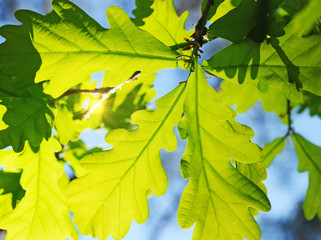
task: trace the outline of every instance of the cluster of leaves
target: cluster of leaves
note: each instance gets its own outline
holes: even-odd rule
[[[299,171],[309,171],[310,183],[304,206],[305,215],[309,220],[317,214],[321,218],[321,198],[318,184],[321,176],[320,149],[293,131],[290,116],[292,107],[299,105],[303,108],[316,108],[311,96],[321,96],[321,39],[318,22],[321,5],[318,0],[224,0],[203,0],[203,14],[194,32],[188,32],[184,25],[188,15],[187,11],[178,17],[172,0],[136,0],[135,18],[131,19],[119,7],[111,7],[106,11],[110,29],[103,28],[69,0],[52,0],[53,11],[45,16],[26,10],[16,12],[16,17],[22,24],[18,26],[2,26],[0,33],[6,40],[0,47],[0,149],[0,161],[4,168],[0,175],[1,196],[0,227],[8,231],[7,239],[61,239],[69,237],[77,240],[77,233],[70,219],[69,210],[75,215],[73,219],[81,233],[104,239],[110,236],[118,240],[125,236],[133,219],[140,224],[148,218],[148,195],[151,190],[158,197],[166,192],[167,178],[158,154],[162,148],[172,152],[177,145],[173,127],[178,124],[180,138],[187,139],[187,147],[181,161],[181,175],[190,180],[182,196],[178,210],[178,220],[181,228],[189,228],[196,222],[193,239],[260,239],[260,229],[254,219],[259,210],[268,212],[270,205],[263,182],[266,177],[265,169],[283,148],[287,137],[291,135],[299,160]],[[254,135],[252,129],[235,121],[236,112],[228,106],[236,104],[238,112],[244,112],[260,99],[266,111],[273,111],[288,124],[288,133],[265,146],[263,150],[250,140]],[[156,71],[179,66],[191,72],[188,79],[156,102],[157,110],[144,109],[156,93],[151,89]],[[88,128],[108,128],[106,143],[113,145],[111,150],[94,149],[87,151],[85,145],[79,139],[79,133]],[[219,37],[232,41],[230,45],[199,65],[198,53],[203,43],[210,42]],[[203,70],[225,80],[219,93],[209,86]],[[91,73],[105,71],[102,88],[96,89],[96,82],[91,81]],[[67,163],[73,168],[76,180],[70,181],[62,167]],[[136,70],[143,74],[135,81],[128,81]],[[299,21],[307,21],[306,25],[297,27]],[[97,102],[103,105],[94,111]],[[210,23],[207,32],[204,24]]]

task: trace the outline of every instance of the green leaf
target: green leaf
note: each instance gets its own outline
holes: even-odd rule
[[[215,1],[214,4],[215,4],[212,8],[217,5],[217,9],[215,13],[211,18],[210,21],[213,22],[214,22],[225,15],[229,12],[237,7],[242,1],[243,0],[218,0],[220,1]],[[204,8],[206,3],[203,3],[207,0],[203,0],[202,8]]]
[[[40,67],[41,61],[39,54],[33,46],[30,36],[32,33],[30,22],[26,22],[25,24],[18,26],[7,25],[0,28],[0,35],[6,39],[6,41],[0,45],[0,98],[5,97],[29,97],[31,96],[27,88],[34,85],[34,79],[37,71]]]
[[[214,36],[221,37],[229,40],[233,42],[239,42],[244,39],[251,30],[256,26],[262,24],[265,20],[264,8],[262,6],[262,1],[247,0],[243,0],[236,8],[230,11],[219,19],[217,20],[209,26],[208,33],[209,35]]]
[[[49,239],[47,240],[62,239],[69,237],[77,239],[77,233],[71,221],[65,200],[61,189],[60,182],[64,174],[63,165],[59,164],[55,157],[55,152],[60,151],[61,147],[58,141],[51,137],[48,142],[43,140],[38,153],[34,153],[29,146],[26,146],[23,152],[15,155],[14,163],[16,167],[23,170],[21,177],[21,185],[26,191],[26,195],[17,206],[14,211],[0,220],[1,228],[8,230],[6,240],[16,239],[37,240]]]
[[[50,79],[49,83],[45,88],[44,92],[51,95],[55,98],[58,97],[70,88],[88,79],[91,73],[106,70],[110,72],[113,80],[109,82],[110,86],[118,85],[128,79],[135,71],[139,70],[144,74],[152,73],[165,68],[175,68],[177,65],[176,53],[148,33],[137,28],[130,20],[126,13],[118,7],[110,7],[107,11],[107,18],[111,27],[108,31],[102,27],[74,4],[67,0],[53,0],[53,6],[54,12],[44,16],[28,11],[18,11],[16,14],[18,19],[22,22],[31,22],[33,34],[33,43],[40,55],[42,63],[41,67],[36,75],[35,82],[39,82]]]
[[[263,149],[263,157],[262,163],[265,168],[268,168],[277,155],[282,152],[286,144],[285,137],[281,137],[283,138],[277,138],[275,139],[271,142],[266,144]]]
[[[174,46],[180,43],[184,42],[184,38],[188,38],[191,34],[186,31],[185,27],[185,23],[189,14],[186,10],[179,18],[177,15],[174,4],[173,0],[155,0],[152,6],[153,12],[150,16],[144,19],[145,23],[141,28],[150,33],[155,37],[168,46]]]
[[[286,34],[279,38],[279,45],[278,52],[269,44],[265,42],[261,44],[256,43],[250,40],[246,40],[240,43],[231,45],[217,53],[209,60],[204,62],[204,69],[208,72],[224,79],[229,79],[240,83],[247,82],[251,82],[257,86],[259,90],[263,93],[268,91],[269,86],[274,86],[280,91],[290,100],[294,102],[298,102],[302,101],[302,93],[297,90],[302,83],[302,89],[313,93],[317,95],[321,95],[321,82],[318,80],[321,73],[321,58],[318,57],[321,53],[321,35],[314,35],[304,38],[298,35],[290,23],[286,28]]]
[[[2,120],[8,127],[0,132],[0,150],[8,146],[12,146],[15,152],[19,152],[23,150],[25,142],[27,139],[32,147],[38,147],[44,138],[47,139],[51,136],[51,124],[48,122],[51,122],[53,118],[53,114],[47,106],[46,101],[41,99],[33,98],[9,98],[3,98],[0,105],[5,105],[7,109],[6,113],[3,116]]]
[[[135,19],[131,19],[136,26],[141,26],[145,24],[144,20],[142,19],[146,18],[152,14],[153,10],[151,7],[152,3],[153,5],[154,0],[137,0],[135,1],[136,5],[136,10],[135,8],[132,12],[135,17]]]
[[[73,113],[69,111],[66,105],[62,104],[58,104],[57,106],[56,104],[57,111],[56,118],[55,116],[54,122],[55,128],[57,132],[57,135],[61,144],[66,145],[70,141],[77,141],[79,138],[79,136],[83,130],[87,128],[88,124],[86,121],[82,121],[78,119],[73,119]]]
[[[130,132],[124,129],[119,129],[109,132],[106,137],[106,141],[114,147],[111,150],[92,154],[85,157],[81,162],[83,167],[89,170],[89,174],[83,177],[71,182],[67,195],[71,211],[75,214],[74,221],[79,228],[80,232],[86,235],[89,234],[100,239],[107,239],[110,233],[114,239],[119,239],[125,236],[133,219],[139,223],[145,222],[148,216],[148,204],[146,196],[149,190],[152,190],[155,195],[159,196],[165,193],[167,185],[167,178],[164,170],[161,165],[159,154],[161,147],[172,152],[176,147],[176,140],[173,128],[178,122],[181,117],[184,98],[185,84],[182,84],[171,92],[155,102],[158,110],[152,111],[145,110],[136,112],[132,116],[132,120],[138,124],[138,129]]]
[[[287,111],[287,101],[283,94],[277,89],[271,86],[267,93],[261,93],[257,88],[252,82],[247,82],[240,85],[236,83],[229,81],[223,81],[221,84],[222,91],[221,89],[220,94],[221,95],[225,104],[229,106],[236,105],[237,107],[236,109],[238,113],[242,113],[246,111],[254,105],[256,101],[260,99],[263,107],[267,112],[271,112],[271,111],[275,112],[277,116],[282,117]]]
[[[73,170],[75,174],[76,177],[81,177],[87,174],[89,172],[81,166],[80,161],[85,155],[96,152],[100,152],[103,150],[102,149],[98,147],[88,150],[87,151],[85,143],[80,140],[76,142],[70,142],[68,145],[67,149],[64,149],[63,154],[63,160],[67,162]]]
[[[267,174],[265,169],[261,162],[251,163],[241,163],[237,162],[236,165],[236,169],[243,175],[251,181],[256,185],[266,194],[267,194],[267,190],[265,186],[262,181],[263,181],[267,178]],[[254,217],[255,216],[259,214],[258,210],[254,208],[249,209]]]
[[[281,36],[285,33],[282,29],[283,25],[279,23],[275,11],[284,0],[272,0],[268,1],[262,0],[254,1],[256,0],[244,0],[242,1],[226,1],[220,5],[218,11],[222,11],[219,18],[214,15],[215,21],[209,27],[208,32],[210,40],[215,36],[224,38],[234,42],[240,42],[247,36],[256,41],[261,42],[265,39],[267,35],[272,36]],[[222,13],[226,13],[223,16]]]
[[[22,188],[19,181],[20,181],[21,173],[8,172],[0,171],[0,189],[3,189],[2,195],[3,194],[11,193],[12,195],[12,208],[15,208],[17,201],[21,200],[25,194],[25,192]]]
[[[0,197],[0,219],[4,216],[8,214],[13,211],[12,206],[12,196],[9,192],[8,194],[1,194]]]
[[[265,193],[267,193],[267,190],[265,186],[262,181],[263,181],[267,178],[267,174],[265,168],[261,162],[251,163],[247,164],[245,163],[241,163],[237,162],[236,167],[237,170],[250,180],[255,184]]]
[[[308,2],[301,12],[298,13],[294,18],[294,24],[297,30],[301,33],[305,34],[309,34],[316,25],[317,21],[320,27],[321,7],[321,2],[318,0],[309,0]],[[320,34],[320,29],[318,31]]]
[[[189,76],[184,109],[185,115],[179,124],[180,135],[183,139],[188,137],[187,148],[182,158],[188,168],[184,170],[185,177],[190,177],[189,182],[182,196],[178,211],[178,220],[181,228],[189,228],[196,222],[192,239],[215,239],[234,240],[246,238],[251,239],[260,239],[260,230],[249,211],[249,207],[266,211],[270,209],[269,201],[263,191],[236,170],[230,162],[231,158],[241,162],[248,163],[259,161],[261,154],[258,146],[249,141],[255,135],[249,127],[237,123],[234,119],[236,115],[234,111],[223,104],[218,95],[207,83],[201,67],[196,62],[195,71]]]
[[[320,159],[321,153],[321,148],[313,144],[298,134],[293,134],[292,138],[297,155],[299,160],[298,171],[300,172],[309,171],[309,185],[306,196],[303,206],[305,217],[309,220],[313,219],[316,214],[318,215],[319,219],[321,219],[321,194],[320,190],[321,172],[321,163]]]
[[[321,96],[318,96],[308,92],[304,92],[304,101],[299,107],[298,113],[302,113],[305,109],[309,109],[309,112],[311,116],[317,115],[318,116],[321,118],[321,106],[320,104],[321,100]]]
[[[207,16],[207,20],[211,21],[211,18],[215,18],[213,16],[218,14],[217,12],[217,8],[219,7],[227,1],[230,1],[231,0],[226,0],[226,1],[222,0],[216,0],[215,2],[214,0],[214,5],[211,6],[209,12]],[[211,1],[209,0],[202,0],[201,11],[203,14],[206,5],[208,1]]]

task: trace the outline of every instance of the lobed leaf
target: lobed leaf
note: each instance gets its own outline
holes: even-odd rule
[[[151,7],[152,3],[153,5],[154,0],[137,0],[135,1],[136,5],[136,10],[135,8],[132,12],[135,17],[134,19],[131,19],[136,26],[140,26],[144,25],[144,21],[143,19],[147,17],[151,14],[152,14],[153,10]]]
[[[20,184],[20,181],[21,173],[9,172],[0,171],[0,189],[3,189],[2,195],[4,194],[11,193],[12,197],[11,196],[12,208],[15,208],[17,202],[21,200],[25,194],[25,192],[22,188]],[[1,213],[0,215],[1,217]]]
[[[64,174],[63,165],[59,164],[56,159],[54,153],[61,150],[60,143],[51,137],[48,141],[42,141],[39,152],[35,153],[29,146],[26,146],[23,152],[19,154],[15,154],[14,165],[23,170],[20,181],[21,185],[26,191],[26,195],[12,212],[0,220],[0,227],[7,230],[7,234],[6,239],[9,240],[13,239],[40,240],[46,239],[50,240],[63,239],[70,237],[77,240],[77,233],[71,221],[65,200],[61,189],[60,182]]]
[[[238,44],[233,44],[222,50],[213,56],[209,60],[204,62],[204,69],[210,73],[222,78],[232,80],[240,83],[247,82],[251,82],[256,85],[262,93],[267,92],[269,86],[274,86],[286,96],[290,100],[294,102],[298,102],[302,101],[302,93],[296,89],[302,89],[308,91],[317,95],[321,95],[321,84],[318,80],[321,73],[321,60],[319,56],[321,53],[321,35],[314,35],[303,38],[295,31],[292,24],[286,26],[286,34],[277,41],[274,37],[273,45],[266,42],[259,44],[248,39]]]
[[[320,189],[321,173],[321,164],[320,160],[321,152],[321,148],[313,144],[298,134],[293,134],[292,138],[297,155],[299,160],[298,171],[301,172],[308,171],[309,175],[309,185],[306,196],[303,206],[305,217],[309,220],[313,219],[317,215],[321,220],[321,193]]]
[[[180,134],[182,138],[188,138],[187,148],[183,156],[184,176],[191,178],[182,196],[178,211],[178,220],[181,228],[189,228],[196,222],[194,230],[193,239],[215,239],[234,240],[246,238],[251,239],[260,239],[260,230],[250,212],[249,207],[266,211],[270,210],[270,204],[264,192],[247,178],[242,175],[231,164],[230,159],[244,163],[253,163],[259,161],[261,154],[258,146],[250,142],[254,134],[252,130],[246,126],[237,123],[234,119],[236,115],[234,111],[224,105],[216,92],[207,83],[201,67],[195,62],[195,72],[191,73],[188,80],[186,96],[184,107],[185,116],[179,123]]]
[[[26,23],[19,26],[8,25],[0,27],[0,35],[6,39],[6,41],[0,45],[0,98],[7,97],[30,97],[32,96],[28,90],[30,86],[34,85],[34,79],[37,71],[40,67],[41,61],[39,54],[34,47],[31,40],[32,28],[30,23]]]
[[[0,104],[6,106],[7,109],[3,116],[2,120],[8,127],[0,131],[0,150],[8,146],[12,146],[12,147],[15,152],[19,152],[23,150],[25,143],[25,141],[29,141],[31,146],[38,147],[44,138],[47,139],[51,136],[51,125],[50,123],[54,117],[52,111],[48,107],[45,100],[34,98],[21,98],[15,97],[13,98],[9,97],[7,98],[3,98]]]
[[[253,83],[249,82],[243,83],[242,85],[229,81],[224,81],[220,84],[222,89],[219,93],[222,97],[225,104],[229,106],[236,105],[236,109],[238,113],[242,113],[246,111],[250,108],[259,100],[261,100],[262,106],[267,112],[273,111],[277,116],[282,117],[287,111],[287,101],[283,94],[277,89],[271,86],[267,93],[261,93]]]
[[[54,12],[44,16],[28,11],[19,11],[15,14],[22,23],[31,23],[33,34],[33,43],[40,55],[42,64],[35,78],[35,82],[41,82],[49,79],[49,83],[45,88],[44,92],[51,95],[55,98],[58,97],[70,88],[86,80],[94,72],[106,70],[110,72],[110,86],[118,85],[128,79],[135,71],[139,70],[144,74],[152,73],[165,68],[175,68],[177,64],[176,54],[168,47],[155,38],[150,34],[137,28],[130,20],[124,11],[117,7],[110,7],[107,11],[107,18],[111,27],[108,31],[102,27],[74,4],[67,0],[53,0],[53,6]]]
[[[189,14],[186,10],[179,18],[176,12],[173,0],[155,0],[151,7],[153,9],[153,13],[144,19],[145,23],[141,28],[150,33],[155,37],[168,46],[174,46],[180,43],[184,42],[184,38],[188,38],[191,34],[186,31],[185,27],[185,23],[187,19]]]
[[[74,221],[79,228],[80,232],[86,235],[89,234],[100,239],[107,239],[110,233],[114,239],[119,239],[125,236],[133,219],[140,224],[147,220],[148,214],[147,192],[151,189],[157,197],[164,194],[167,186],[167,178],[159,158],[159,152],[162,147],[171,152],[176,148],[176,141],[173,128],[178,122],[181,117],[183,105],[186,84],[182,84],[167,95],[156,101],[157,110],[153,111],[149,111],[145,110],[136,112],[132,116],[132,120],[138,124],[138,129],[130,132],[124,129],[119,129],[109,132],[106,137],[106,141],[114,147],[111,150],[87,155],[81,162],[83,167],[89,170],[89,174],[76,180],[71,182],[67,194],[68,199],[71,211],[75,214]]]

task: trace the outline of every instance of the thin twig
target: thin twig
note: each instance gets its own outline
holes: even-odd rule
[[[291,113],[292,107],[291,109],[291,104],[290,100],[287,100],[287,107],[288,123],[288,130],[286,136],[288,136],[293,132],[292,123],[291,117]]]
[[[98,88],[94,89],[70,89],[60,96],[59,97],[52,100],[51,104],[54,105],[55,101],[56,101],[64,97],[74,94],[82,94],[89,93],[93,94],[97,93],[102,94],[106,94],[110,95],[120,88],[125,84],[131,81],[134,81],[140,76],[141,72],[142,71],[136,71],[130,78],[123,83],[115,87]],[[109,92],[111,94],[108,94]]]

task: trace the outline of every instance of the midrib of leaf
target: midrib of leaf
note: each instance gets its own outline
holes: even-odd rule
[[[315,168],[319,173],[321,176],[321,170],[317,164],[316,164],[314,160],[304,147],[304,146],[301,142],[299,138],[298,138],[296,134],[293,134],[293,135],[298,143],[302,150],[306,156],[314,166]]]
[[[97,37],[92,35],[92,34],[89,30],[88,32],[96,41],[96,43],[106,49],[106,51],[85,51],[81,49],[83,48],[79,46],[75,44],[75,43],[64,37],[58,33],[54,32],[53,29],[50,29],[46,26],[40,22],[33,22],[39,25],[40,26],[56,36],[57,37],[68,43],[73,46],[79,49],[79,52],[84,53],[106,54],[111,54],[115,53],[115,55],[130,56],[134,54],[130,52],[115,51],[109,50],[109,49],[105,44],[100,41],[99,41]],[[140,53],[136,54],[143,57],[142,58],[162,59],[165,60],[178,61],[176,60],[182,61],[182,59],[171,58],[167,57],[151,55],[147,54],[138,54]],[[120,31],[127,41],[133,50],[134,53],[137,53],[133,46],[132,45],[130,39],[121,31]],[[67,51],[65,52],[61,52],[62,53],[74,53],[78,51]],[[53,51],[49,51],[48,53],[52,54],[57,53],[61,53],[59,52]],[[172,36],[165,27],[164,29],[166,30],[172,39]],[[40,55],[41,54],[47,53],[45,52],[39,51]],[[33,40],[35,42],[43,46],[43,44]],[[118,28],[121,29],[121,27],[115,22],[116,23]],[[164,26],[160,24],[163,28]],[[177,44],[174,38],[175,43]],[[49,47],[44,46],[47,48]],[[107,53],[110,52],[112,53]]]
[[[107,55],[113,54],[116,55],[133,57],[138,58],[136,57],[151,59],[156,59],[174,61],[184,61],[181,59],[177,59],[175,56],[174,58],[156,55],[145,54],[141,53],[134,52],[114,51],[113,50],[99,51],[80,50],[78,51],[52,51],[46,52],[40,51],[37,53],[44,54],[65,54],[63,55],[70,54],[84,54]],[[31,54],[36,54],[34,53],[24,53],[20,54],[16,54],[16,55]],[[15,54],[11,54],[10,56],[11,56]]]
[[[37,193],[36,194],[36,201],[34,209],[33,218],[32,216],[31,224],[29,225],[33,225],[35,219],[37,207],[39,202],[39,195],[40,183],[39,178],[40,180],[39,175],[40,177],[41,160],[40,162],[38,158],[38,164],[37,162],[38,167],[37,172],[37,182],[36,189]],[[32,228],[30,227],[28,231],[27,237],[28,235],[29,237]]]
[[[120,184],[125,177],[134,166],[135,168],[135,166],[137,162],[140,158],[146,149],[147,151],[148,149],[148,147],[164,124],[176,106],[177,102],[179,101],[185,90],[187,84],[183,83],[184,85],[181,90],[174,102],[168,111],[156,130],[143,148],[135,159],[133,163],[129,166],[125,173],[120,177],[118,182],[115,186],[110,192],[104,199],[104,203],[107,200],[116,189],[118,187],[120,187]],[[89,225],[92,220],[96,215],[98,211],[102,208],[103,205],[101,205],[92,216],[90,222],[89,220],[87,226]],[[120,202],[120,198],[119,196],[119,200]],[[118,205],[121,206],[121,204]]]
[[[270,149],[271,150],[267,152],[263,157],[268,157],[271,153],[272,155],[272,152],[285,140],[284,136],[282,139],[281,137],[277,143],[274,147]]]
[[[195,82],[194,89],[195,103],[194,108],[195,106],[196,120],[196,125],[197,133],[199,141],[200,152],[201,158],[201,171],[205,172],[204,173],[204,176],[211,203],[216,220],[217,230],[218,228],[218,233],[220,236],[220,229],[218,225],[217,217],[214,204],[213,199],[211,196],[211,189],[209,185],[207,174],[205,170],[204,161],[205,160],[210,165],[204,157],[203,154],[203,146],[202,141],[200,128],[199,111],[199,93],[198,89],[199,85],[199,79],[198,72],[199,74],[198,68],[200,67],[196,58],[194,61],[196,66],[195,73]]]

